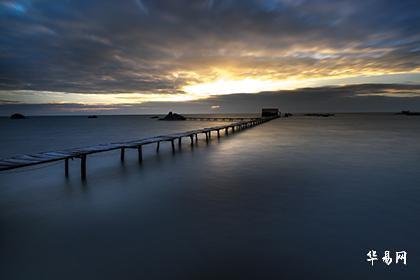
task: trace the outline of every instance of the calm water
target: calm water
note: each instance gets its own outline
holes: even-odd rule
[[[120,164],[118,151],[88,157],[88,180],[83,184],[79,179],[79,161],[71,162],[70,179],[63,178],[63,163],[0,174],[0,279],[420,279],[420,118],[389,115],[348,115],[330,118],[296,117],[276,120],[220,139],[213,138],[208,146],[203,139],[192,150],[187,141],[173,156],[169,145],[163,144],[157,156],[152,145],[144,150],[144,165],[138,165],[135,151],[127,152],[125,165]],[[1,119],[0,156],[4,157],[23,152],[36,152],[132,139],[208,126],[216,123],[190,122],[160,122],[143,117],[102,117],[90,120],[79,117],[34,118],[21,121]],[[408,254],[408,266],[392,264],[388,267],[380,260],[372,268],[365,260],[370,249],[376,250],[381,258],[384,250],[391,250],[395,259],[395,251],[406,250]]]

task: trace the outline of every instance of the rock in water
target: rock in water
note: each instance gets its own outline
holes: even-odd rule
[[[185,120],[187,119],[183,116],[179,114],[175,113],[169,112],[166,116],[160,119],[161,120],[171,121],[180,120]]]
[[[12,114],[10,117],[10,119],[25,119],[25,116],[19,113],[14,113],[16,114]]]
[[[399,115],[414,116],[420,116],[420,112],[412,112],[408,110],[404,111],[402,111],[398,113],[395,114]]]

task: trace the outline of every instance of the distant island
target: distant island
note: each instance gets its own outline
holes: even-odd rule
[[[15,113],[11,115],[10,118],[11,119],[24,119],[26,118],[23,114],[17,113]]]
[[[415,116],[420,116],[420,112],[412,112],[408,110],[404,110],[406,111],[402,111],[395,114],[400,115]]]
[[[306,113],[308,114],[304,114],[304,116],[308,116],[323,117],[327,117],[334,116],[334,114],[328,113]]]

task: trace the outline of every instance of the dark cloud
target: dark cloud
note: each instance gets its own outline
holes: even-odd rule
[[[0,90],[22,89],[78,92],[128,92],[177,93],[182,85],[190,82],[212,77],[214,67],[228,67],[238,76],[244,77],[258,75],[282,78],[295,75],[324,76],[334,73],[407,72],[420,68],[420,27],[420,2],[409,0],[400,1],[388,0],[356,1],[299,0],[193,0],[134,0],[130,1],[92,0],[55,1],[39,0],[0,0]]]
[[[207,99],[185,102],[148,102],[140,104],[99,105],[67,104],[23,104],[8,102],[0,103],[0,115],[9,115],[15,112],[19,112],[30,115],[59,114],[88,114],[93,112],[101,114],[143,114],[166,113],[171,110],[183,113],[257,113],[264,107],[278,107],[283,112],[394,112],[405,110],[420,111],[420,85],[388,84],[364,84],[358,85],[331,87],[309,88],[288,91],[264,92],[256,94],[236,94],[212,97]]]

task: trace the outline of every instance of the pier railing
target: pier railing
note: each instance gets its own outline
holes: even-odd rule
[[[145,138],[133,141],[102,144],[80,148],[71,149],[59,151],[45,152],[26,155],[21,155],[5,159],[0,159],[0,171],[2,171],[59,161],[64,160],[64,173],[67,178],[69,175],[69,160],[76,158],[80,159],[81,169],[81,179],[86,179],[87,156],[93,154],[115,150],[120,150],[120,160],[124,161],[126,149],[136,149],[138,153],[138,160],[140,164],[143,160],[142,149],[144,145],[156,144],[156,150],[158,153],[161,142],[171,142],[172,152],[175,152],[175,141],[177,140],[180,146],[183,138],[190,138],[191,145],[194,145],[194,139],[197,143],[199,134],[205,134],[206,142],[211,138],[212,132],[216,132],[218,137],[220,137],[220,131],[224,131],[226,135],[231,131],[246,129],[269,121],[277,117],[270,118],[255,118],[244,120],[224,125],[205,128],[178,133]],[[211,118],[216,120],[217,118]]]

